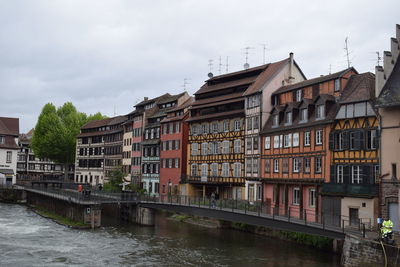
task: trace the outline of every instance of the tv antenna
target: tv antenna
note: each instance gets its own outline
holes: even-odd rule
[[[348,42],[348,37],[346,37],[345,40],[345,45],[344,49],[346,53],[346,56],[348,68],[350,68],[351,64],[349,57],[350,51],[349,53]]]
[[[266,62],[266,53],[267,47],[266,49],[266,44],[260,44],[263,48],[263,64],[267,63]]]
[[[210,72],[208,73],[208,77],[211,78],[213,77],[213,72],[212,74],[213,66],[213,60],[211,59],[208,60],[209,64],[208,64]]]
[[[249,50],[251,49],[255,49],[252,47],[245,47],[244,50],[245,50],[244,55],[245,53],[245,61],[244,68],[247,69],[250,67],[249,62],[248,64]]]
[[[382,57],[381,57],[379,52],[376,52],[377,56],[377,66],[380,66],[380,63],[382,59]]]
[[[228,63],[229,56],[227,56],[226,59],[226,66],[225,64],[226,68],[226,73],[228,73],[229,61]]]
[[[222,58],[223,57],[219,56],[219,66],[218,71],[220,75],[221,73],[221,69],[223,65],[222,62]]]
[[[187,87],[186,86],[191,83],[188,82],[188,80],[191,80],[187,78],[184,78],[183,81],[183,85],[182,86],[185,92],[187,92]]]

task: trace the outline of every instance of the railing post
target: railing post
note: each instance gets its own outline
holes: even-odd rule
[[[290,207],[288,207],[288,222],[290,222],[290,216],[291,218],[290,211]]]
[[[344,219],[342,219],[342,231],[344,234],[344,227],[345,229],[344,224]]]
[[[304,210],[304,220],[306,226],[307,224],[307,213],[305,208]]]
[[[362,223],[363,227],[362,228],[363,238],[365,238],[365,225],[366,224]]]
[[[321,222],[322,220],[323,229],[325,229],[325,219],[322,212],[321,213]]]

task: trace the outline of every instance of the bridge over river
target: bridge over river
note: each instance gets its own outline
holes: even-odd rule
[[[128,212],[132,212],[132,206],[135,210],[139,209],[150,211],[159,210],[163,210],[196,216],[200,216],[225,221],[242,223],[257,226],[261,226],[273,229],[298,232],[338,239],[344,239],[347,234],[365,236],[366,231],[370,230],[370,225],[360,222],[358,225],[350,227],[348,223],[348,218],[341,217],[335,220],[341,222],[340,225],[333,225],[327,222],[323,214],[313,215],[314,221],[309,220],[310,215],[304,214],[299,214],[291,215],[291,210],[284,210],[271,208],[261,202],[252,202],[240,200],[231,200],[225,199],[213,201],[207,198],[192,197],[186,196],[158,196],[140,195],[133,192],[111,193],[100,191],[87,191],[79,192],[75,189],[61,188],[56,186],[50,187],[36,186],[13,186],[18,190],[22,190],[26,192],[28,196],[28,201],[33,195],[37,202],[40,197],[46,198],[42,203],[47,203],[52,200],[62,203],[63,209],[74,206],[84,212],[90,208],[96,210],[101,210],[106,206],[110,209],[118,209],[120,213]],[[154,216],[154,212],[144,212],[149,216]],[[72,213],[78,213],[80,212],[73,211]],[[71,212],[69,210],[67,217]],[[141,222],[140,219],[135,222]],[[53,207],[57,211],[57,207]]]

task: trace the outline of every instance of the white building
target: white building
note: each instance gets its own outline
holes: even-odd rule
[[[19,149],[18,145],[19,125],[19,118],[14,118],[0,117],[0,186],[5,184],[10,185],[16,183],[17,155]]]

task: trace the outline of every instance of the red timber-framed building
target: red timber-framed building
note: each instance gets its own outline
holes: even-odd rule
[[[269,209],[277,214],[293,216],[310,221],[317,221],[321,208],[321,198],[319,193],[324,182],[329,182],[331,158],[329,147],[329,135],[338,107],[337,101],[350,76],[357,73],[352,67],[345,70],[332,74],[281,87],[273,94],[271,99],[273,106],[270,116],[262,131],[262,151],[261,174],[264,187],[264,200]]]
[[[179,189],[182,179],[186,175],[187,161],[187,149],[189,129],[186,120],[189,114],[188,109],[193,101],[192,96],[183,103],[167,111],[166,116],[161,122],[161,145],[160,158],[161,162],[160,175],[160,195],[174,195],[181,194],[186,195],[186,187],[182,187],[183,191]]]

